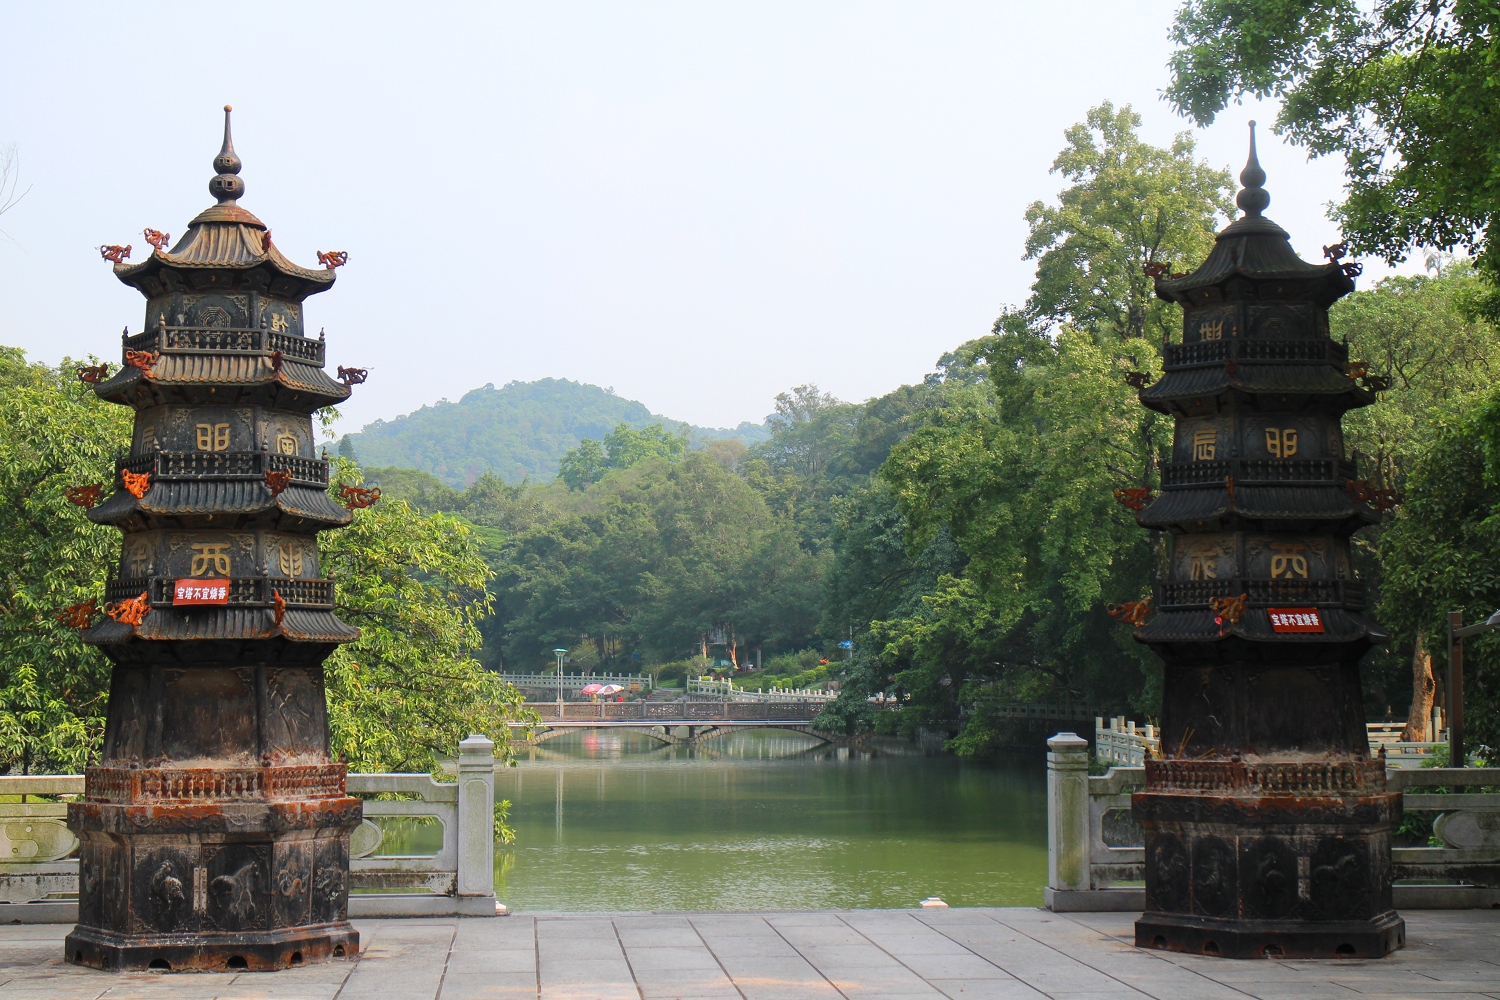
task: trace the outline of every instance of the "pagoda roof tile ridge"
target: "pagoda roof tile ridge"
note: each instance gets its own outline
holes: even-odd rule
[[[193,270],[208,269],[249,270],[267,265],[282,276],[304,282],[309,286],[304,294],[314,294],[332,287],[337,273],[331,268],[316,269],[303,267],[291,261],[276,247],[264,225],[251,214],[235,206],[219,205],[209,209],[193,220],[186,234],[169,250],[155,249],[149,257],[137,264],[120,263],[113,266],[116,277],[124,283],[138,288],[142,279],[164,268]]]
[[[1218,234],[1213,250],[1196,270],[1180,277],[1156,279],[1156,290],[1159,297],[1172,301],[1183,302],[1191,291],[1221,285],[1236,277],[1256,281],[1279,281],[1316,282],[1326,284],[1329,301],[1351,291],[1355,285],[1338,263],[1313,264],[1301,259],[1291,247],[1288,234],[1272,220],[1257,216],[1245,216],[1233,222]]]

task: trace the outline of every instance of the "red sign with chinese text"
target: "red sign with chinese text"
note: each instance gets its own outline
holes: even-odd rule
[[[1268,608],[1268,614],[1273,630],[1278,633],[1286,633],[1309,632],[1320,633],[1324,632],[1324,626],[1317,608]]]
[[[226,579],[177,579],[174,587],[173,606],[192,605],[224,605],[228,603],[230,581]]]

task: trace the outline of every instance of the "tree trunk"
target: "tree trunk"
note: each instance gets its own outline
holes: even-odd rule
[[[1402,736],[1403,740],[1410,742],[1427,742],[1435,736],[1431,732],[1431,717],[1436,694],[1436,680],[1433,672],[1431,654],[1425,647],[1424,638],[1419,634],[1414,647],[1412,662],[1413,680],[1413,694],[1407,723]]]

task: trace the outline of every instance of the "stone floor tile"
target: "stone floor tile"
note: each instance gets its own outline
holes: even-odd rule
[[[449,957],[446,967],[447,975],[460,974],[507,973],[528,973],[534,975],[537,967],[537,957],[534,949],[498,949],[472,948],[467,950],[455,950]]]
[[[91,983],[79,981],[52,981],[42,985],[36,980],[15,980],[0,988],[0,997],[9,1000],[93,1000],[104,995],[111,986],[107,983]]]
[[[932,979],[928,982],[951,1000],[1044,1000],[1046,995],[1012,977],[1004,979]]]
[[[708,934],[703,934],[704,943],[721,961],[730,956],[750,958],[786,958],[795,957],[799,954],[794,947],[778,935],[759,935],[740,938],[720,937]]]
[[[793,944],[801,955],[814,965],[820,967],[859,967],[874,968],[885,967],[896,968],[901,964],[883,950],[871,943],[826,945],[802,945],[794,940]]]
[[[544,984],[539,995],[539,1000],[640,1000],[639,994],[634,985],[625,986],[616,984]]]
[[[982,957],[966,952],[961,954],[932,954],[928,953],[912,954],[897,953],[895,957],[905,966],[924,979],[1014,979],[1010,974]]]
[[[627,950],[639,948],[686,947],[703,948],[703,941],[692,925],[685,920],[669,925],[657,923],[644,926],[632,920],[620,920],[615,923],[619,937]]]
[[[680,996],[708,997],[715,996],[737,998],[738,994],[733,984],[722,972],[703,970],[674,970],[670,971],[654,971],[637,974],[636,982],[642,996],[646,998],[670,998]]]
[[[647,971],[669,971],[674,970],[699,972],[708,971],[720,973],[720,964],[713,954],[700,944],[697,948],[681,948],[673,947],[632,949],[626,953],[631,967],[638,976]]]
[[[868,945],[868,939],[856,929],[841,922],[835,925],[804,925],[783,923],[781,918],[773,918],[770,922],[773,928],[796,947],[820,945]]]
[[[450,971],[444,978],[438,1000],[535,1000],[537,993],[537,980],[534,973],[507,972],[461,973],[456,974]]]

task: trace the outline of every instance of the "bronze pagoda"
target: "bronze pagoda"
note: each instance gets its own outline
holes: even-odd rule
[[[1341,248],[1327,248],[1328,263],[1310,265],[1295,255],[1286,232],[1261,214],[1269,203],[1251,127],[1250,153],[1236,201],[1245,214],[1220,232],[1210,255],[1191,275],[1156,276],[1155,294],[1183,307],[1183,343],[1167,346],[1163,376],[1139,392],[1141,404],[1176,418],[1172,454],[1161,470],[1161,494],[1136,515],[1141,526],[1169,533],[1170,555],[1155,592],[1158,613],[1135,632],[1165,662],[1161,758],[1146,763],[1146,789],[1133,797],[1133,812],[1145,835],[1146,911],[1136,925],[1137,945],[1228,957],[1380,957],[1404,945],[1404,923],[1392,908],[1390,838],[1401,815],[1401,795],[1387,791],[1384,762],[1369,756],[1359,670],[1361,656],[1390,637],[1364,613],[1366,593],[1351,569],[1349,537],[1381,515],[1345,454],[1340,423],[1344,411],[1373,403],[1379,384],[1348,360],[1348,346],[1330,338],[1327,308],[1353,289],[1358,264],[1340,263]]]
[[[349,834],[361,820],[361,802],[346,793],[346,767],[331,760],[322,663],[333,650],[359,633],[335,617],[333,582],[320,576],[317,532],[349,523],[351,512],[328,496],[329,464],[317,458],[310,414],[348,398],[350,388],[324,374],[324,339],[308,337],[304,301],[334,285],[334,269],[304,269],[280,254],[265,224],[236,203],[245,190],[225,108],[224,140],[209,187],[218,202],[197,216],[177,244],[148,229],[155,250],[138,264],[117,260],[113,273],[146,297],[145,332],[123,338],[123,368],[95,385],[98,397],[136,410],[129,457],[118,463],[114,493],[88,513],[95,522],[119,527],[125,536],[118,575],[107,586],[108,616],[82,634],[114,663],[102,757],[87,773],[84,799],[69,806],[68,824],[80,839],[79,923],[66,940],[68,961],[103,969],[275,969],[356,954],[359,936],[347,920]]]

